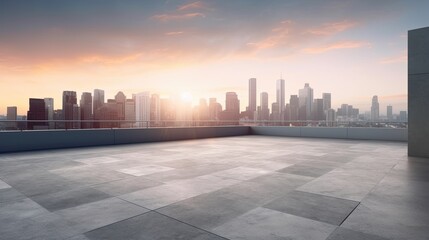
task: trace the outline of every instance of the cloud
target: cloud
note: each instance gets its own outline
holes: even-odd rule
[[[408,98],[408,95],[406,94],[396,94],[398,95],[393,95],[379,96],[380,100],[386,100],[393,101],[398,100],[396,101],[401,101],[405,100],[405,102]]]
[[[177,14],[161,14],[152,16],[152,19],[154,19],[165,22],[175,20],[183,20],[195,18],[203,18],[207,17],[203,14],[198,12],[193,12],[195,13]]]
[[[354,27],[357,25],[357,22],[344,20],[346,21],[336,22],[326,23],[321,26],[307,30],[307,33],[314,35],[318,35],[327,36],[335,34],[341,32],[345,31]]]
[[[178,11],[183,11],[197,9],[211,10],[206,4],[201,1],[197,1],[195,2],[183,5],[177,8]]]
[[[311,47],[303,49],[304,54],[305,53],[312,54],[319,54],[327,52],[332,50],[343,49],[352,49],[365,47],[369,47],[370,43],[363,41],[339,41],[341,42],[337,42],[325,45],[315,47]]]
[[[380,62],[382,64],[389,64],[402,63],[406,63],[408,58],[407,55],[407,51],[404,51],[404,52],[398,55],[385,58],[381,59]]]
[[[175,31],[173,32],[168,32],[164,33],[164,35],[171,36],[180,35],[184,33],[185,32],[179,31]]]
[[[293,21],[289,20],[285,20],[285,21],[280,22],[280,24],[271,30],[270,34],[266,37],[259,41],[253,42],[248,42],[247,45],[253,48],[259,49],[263,49],[272,48],[286,42],[289,38],[294,30]]]

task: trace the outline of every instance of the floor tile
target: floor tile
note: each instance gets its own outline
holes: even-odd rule
[[[141,239],[150,240],[173,239],[200,240],[221,240],[222,238],[210,233],[201,230],[155,212],[149,212],[99,229],[86,233],[85,235],[88,239],[95,240],[99,239],[106,240],[113,239],[111,240],[122,239],[137,240]]]
[[[232,240],[238,239],[257,240],[263,239],[266,240],[277,239],[300,240],[324,240],[335,230],[336,226],[284,213],[263,208],[257,208],[218,227],[213,229],[214,233]]]
[[[263,207],[279,211],[286,213],[319,221],[328,223],[334,225],[340,225],[359,203],[354,201],[336,198],[315,194],[297,191],[293,191],[273,201]]]

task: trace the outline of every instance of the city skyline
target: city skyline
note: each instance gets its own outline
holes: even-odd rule
[[[185,92],[194,95],[194,104],[203,96],[213,96],[223,102],[225,91],[234,91],[244,101],[248,88],[242,83],[252,76],[258,79],[258,92],[268,92],[271,104],[277,88],[272,83],[280,78],[285,79],[285,96],[297,94],[296,90],[309,81],[315,90],[315,96],[327,91],[333,94],[332,105],[337,106],[346,102],[366,111],[371,110],[368,101],[374,94],[379,96],[381,113],[385,112],[385,105],[392,105],[394,112],[406,108],[406,33],[407,29],[422,27],[429,19],[424,10],[429,8],[429,3],[420,1],[409,2],[397,1],[325,1],[318,3],[311,1],[182,1],[173,0],[146,2],[123,1],[120,5],[107,1],[102,3],[77,1],[66,3],[51,1],[27,2],[23,4],[16,1],[1,1],[0,6],[0,114],[6,114],[6,106],[17,105],[19,114],[25,113],[28,97],[61,99],[61,89],[72,89],[79,94],[100,87],[106,91],[106,98],[112,98],[119,89],[127,95],[145,91],[156,92],[163,96],[178,94]],[[248,104],[241,100],[240,108],[245,109]]]

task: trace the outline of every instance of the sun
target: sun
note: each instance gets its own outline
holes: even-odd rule
[[[187,102],[192,102],[192,94],[189,92],[182,92],[180,95],[182,101]]]

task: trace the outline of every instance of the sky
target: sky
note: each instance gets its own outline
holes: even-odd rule
[[[159,0],[84,0],[65,1],[49,0],[28,1],[22,0],[0,0],[0,114],[5,114],[7,106],[18,106],[18,114],[25,114],[28,109],[28,98],[55,98],[55,109],[61,108],[61,97],[64,90],[76,91],[79,99],[82,92],[93,92],[94,88],[104,89],[108,98],[113,98],[118,91],[122,91],[131,99],[131,94],[146,91],[159,94],[164,97],[190,93],[195,103],[201,98],[216,97],[221,104],[225,106],[225,94],[228,90],[237,92],[243,111],[248,104],[248,78],[257,78],[258,106],[260,92],[268,92],[270,104],[275,101],[276,80],[282,77],[286,83],[286,101],[308,82],[314,90],[314,98],[321,98],[323,92],[331,92],[333,109],[344,103],[351,104],[363,111],[369,111],[372,95],[379,95],[380,114],[385,114],[386,105],[392,104],[394,113],[407,109],[407,30],[429,26],[429,1],[363,0],[263,0],[203,0],[199,1]]]

